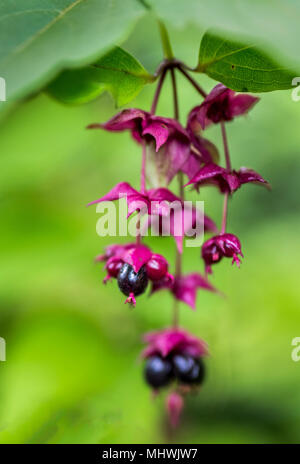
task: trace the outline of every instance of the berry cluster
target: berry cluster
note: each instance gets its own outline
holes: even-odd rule
[[[184,354],[176,354],[171,357],[163,358],[159,355],[155,355],[147,359],[145,366],[145,377],[146,381],[152,388],[157,389],[169,385],[171,381],[176,380],[181,384],[190,386],[193,385],[199,385],[203,382],[205,371],[204,364],[201,358],[195,358],[190,355]]]
[[[178,301],[184,302],[195,310],[198,288],[217,292],[208,279],[213,266],[224,258],[229,258],[239,266],[242,255],[240,239],[227,231],[227,217],[229,200],[236,191],[248,182],[268,186],[264,178],[254,170],[243,167],[237,170],[232,169],[225,124],[237,117],[247,113],[260,99],[247,94],[238,94],[221,84],[216,85],[208,95],[191,76],[184,64],[173,59],[166,59],[158,69],[159,80],[150,111],[138,109],[125,109],[105,123],[89,124],[88,129],[102,129],[113,132],[129,131],[134,139],[142,148],[142,158],[139,191],[126,182],[120,182],[105,195],[89,204],[117,200],[125,196],[128,207],[128,217],[138,212],[140,217],[148,215],[146,223],[148,228],[157,219],[159,235],[165,235],[161,219],[168,217],[170,234],[174,236],[177,249],[174,277],[170,274],[168,261],[162,256],[154,253],[142,243],[142,232],[137,228],[136,243],[108,246],[104,255],[97,256],[96,261],[105,262],[106,276],[103,280],[117,279],[119,290],[127,296],[126,303],[136,304],[136,297],[144,293],[150,281],[152,294],[163,289],[169,290],[174,298],[174,314],[172,328],[146,335],[145,340],[149,345],[143,355],[145,359],[145,380],[155,390],[174,384],[176,389],[168,396],[167,407],[171,420],[178,417],[183,405],[183,391],[203,382],[205,370],[202,358],[207,352],[204,342],[178,328]],[[202,245],[201,256],[204,263],[204,276],[197,271],[183,275],[181,268],[184,236],[189,235],[199,212],[193,207],[188,219],[165,205],[176,200],[181,208],[184,203],[184,188],[190,186],[198,192],[206,185],[217,187],[224,199],[221,225],[220,230],[210,218],[204,217],[204,231],[215,234]],[[175,71],[184,75],[205,100],[190,110],[185,127],[179,123],[178,101]],[[174,119],[155,115],[160,93],[167,73],[171,75],[174,104]],[[220,166],[219,152],[215,145],[202,134],[211,124],[220,124],[223,142],[225,166]],[[174,194],[166,187],[176,175],[179,182],[179,195]],[[150,173],[157,173],[153,180]],[[147,189],[146,179],[151,184]]]
[[[183,397],[191,391],[200,388],[205,376],[205,369],[203,357],[208,355],[207,347],[204,341],[196,337],[181,329],[174,328],[149,333],[144,336],[144,341],[148,344],[141,356],[145,359],[144,376],[147,383],[152,388],[154,392],[158,392],[161,388],[170,386],[172,390],[167,397],[166,406],[169,415],[170,421],[173,426],[177,426],[183,405]]]

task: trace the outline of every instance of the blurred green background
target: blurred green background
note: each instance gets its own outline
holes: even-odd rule
[[[272,183],[272,193],[255,186],[246,186],[237,193],[230,204],[229,229],[241,238],[245,257],[240,271],[225,260],[215,268],[213,283],[228,296],[224,298],[199,291],[196,313],[181,305],[181,324],[208,342],[212,356],[207,361],[208,378],[200,393],[188,399],[180,428],[172,433],[168,427],[164,410],[164,394],[154,400],[142,378],[142,364],[139,359],[142,332],[167,326],[170,322],[172,299],[168,293],[139,297],[136,309],[126,307],[115,283],[104,287],[101,282],[104,275],[101,266],[93,264],[93,257],[115,239],[97,237],[96,231],[97,214],[94,207],[86,208],[88,202],[101,196],[122,179],[137,187],[140,164],[140,150],[127,133],[117,134],[84,130],[88,123],[105,120],[117,111],[110,97],[105,95],[92,104],[79,107],[64,107],[42,93],[15,108],[0,123],[1,167],[0,171],[1,225],[0,334],[7,342],[7,362],[0,362],[0,443],[294,443],[299,441],[300,413],[300,364],[291,360],[292,338],[300,336],[299,241],[300,103],[292,102],[290,90],[262,95],[261,101],[249,115],[227,126],[234,168],[245,165],[255,169]],[[162,58],[155,24],[147,17],[133,31],[124,48],[135,54],[151,72]],[[171,30],[171,37],[177,55],[191,65],[195,65],[200,33],[190,27],[177,33]],[[180,113],[183,124],[190,108],[200,103],[198,95],[179,77]],[[205,211],[220,224],[222,201],[220,196],[214,189],[207,189],[199,199],[205,199]],[[146,243],[173,261],[175,249],[171,238],[147,238]],[[198,251],[187,249],[184,256],[184,271],[203,271]],[[158,113],[172,117],[171,88],[168,80],[159,104]],[[149,85],[131,105],[148,109],[155,87]],[[216,142],[221,150],[220,127],[207,130],[207,136]],[[201,77],[201,82],[207,91],[216,83]]]

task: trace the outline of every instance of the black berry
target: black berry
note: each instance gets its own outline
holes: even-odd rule
[[[174,372],[175,375],[179,381],[185,384],[200,384],[204,381],[205,370],[203,361],[199,358],[193,358],[192,356],[179,354],[174,356],[172,362],[173,362]]]
[[[144,372],[145,378],[147,382],[151,387],[155,388],[159,388],[165,386],[169,384],[173,377],[173,371],[171,362],[167,359],[164,359],[157,355],[158,356],[153,356],[147,359]]]
[[[124,263],[119,272],[118,277],[118,285],[121,291],[126,295],[134,294],[136,296],[142,294],[146,289],[148,282],[148,277],[146,271],[145,266],[141,267],[139,271],[136,273],[131,265]]]

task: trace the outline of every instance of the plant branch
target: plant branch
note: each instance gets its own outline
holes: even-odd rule
[[[155,114],[158,102],[158,101],[162,87],[166,75],[167,69],[168,68],[164,68],[160,76],[159,80],[154,96],[150,112],[152,115]]]
[[[221,121],[221,127],[222,135],[224,150],[226,169],[231,170],[231,162],[230,158],[228,142],[227,137],[225,125],[224,121]],[[223,213],[221,231],[223,235],[226,231],[227,220],[228,212],[228,206],[229,194],[227,191],[224,196]]]
[[[141,174],[141,185],[140,189],[142,194],[144,194],[146,190],[146,143],[143,139],[142,148],[142,155]]]
[[[173,92],[174,114],[174,119],[179,120],[179,112],[178,99],[177,86],[175,72],[174,68],[171,68],[170,73],[171,71],[172,86]],[[175,276],[176,278],[180,278],[182,271],[182,255],[176,247]],[[178,300],[174,299],[173,316],[173,327],[177,329],[179,322],[179,305]],[[183,173],[179,171],[178,175],[179,185],[179,195],[181,200],[184,201],[184,191],[183,184],[184,186],[183,177]]]
[[[178,94],[177,89],[176,78],[174,68],[171,68],[170,72],[171,72],[172,85],[173,93],[174,111],[174,119],[178,120],[179,119],[179,115],[178,98]]]
[[[222,135],[224,150],[226,166],[226,169],[231,170],[231,162],[230,158],[229,149],[226,131],[224,120],[220,122],[221,126]]]
[[[141,165],[140,186],[140,190],[142,194],[145,194],[146,190],[146,143],[144,139],[142,142],[142,160]],[[136,235],[136,242],[137,244],[141,244],[142,239],[141,234],[140,227],[141,229],[141,221],[139,218],[136,225],[137,234]],[[137,213],[140,214],[140,213],[141,212]]]
[[[179,65],[178,68],[179,70],[199,93],[201,94],[204,99],[207,95],[206,93],[198,83],[192,78],[188,72],[186,72],[182,65]]]
[[[227,220],[228,210],[228,204],[229,194],[227,191],[224,195],[223,211],[222,220],[221,230],[221,234],[224,234],[226,231]]]

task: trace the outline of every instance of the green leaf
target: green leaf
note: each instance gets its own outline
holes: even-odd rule
[[[113,46],[117,45],[132,26],[146,11],[145,7],[137,0],[7,0],[0,3],[0,76],[6,78],[7,90],[7,101],[24,96],[39,89],[46,84],[64,69],[84,66],[95,61]]]
[[[289,63],[300,63],[299,54],[300,28],[299,29],[300,4],[299,0],[232,0],[228,1],[222,0],[190,0],[186,2],[179,0],[147,0],[147,2],[161,20],[165,21],[167,25],[182,29],[191,25],[197,25],[202,31],[209,28],[216,29],[228,38],[237,37],[243,37],[250,42],[254,42],[264,49],[270,51],[272,56],[282,55],[282,59]]]
[[[228,87],[236,91],[248,92],[264,92],[292,88],[292,78],[298,73],[284,68],[254,46],[239,42],[225,39],[209,32],[203,36],[200,47],[197,71],[205,73],[212,78],[223,83]]]
[[[132,100],[142,89],[144,85],[155,80],[154,76],[150,75],[138,61],[126,51],[117,46],[95,63],[86,67],[79,69],[65,71],[61,74],[52,82],[48,88],[48,92],[57,99],[65,103],[82,103],[90,101],[98,96],[105,90],[109,91],[115,99],[118,106],[124,105]]]

